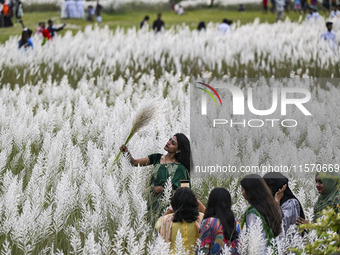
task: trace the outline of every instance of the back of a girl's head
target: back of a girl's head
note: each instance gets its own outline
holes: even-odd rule
[[[231,197],[229,191],[224,188],[220,187],[216,187],[218,188],[215,188],[210,192],[208,200],[208,208],[214,209],[215,212],[218,208],[219,207],[226,209],[231,209]]]
[[[268,199],[268,197],[272,197],[272,193],[270,189],[262,177],[256,174],[251,174],[244,177],[243,178],[240,183],[242,187],[245,190],[247,197],[248,202],[253,205],[260,202],[262,203],[263,201]]]
[[[196,220],[198,215],[198,202],[196,197],[192,190],[188,188],[181,188],[177,189],[174,195],[171,200],[171,205],[173,209],[174,213],[174,222],[180,222],[183,220],[188,222],[192,222]]]
[[[262,177],[256,174],[251,174],[244,177],[243,178],[240,183],[246,194],[246,198],[251,205],[254,206],[265,219],[268,224],[271,228],[275,236],[279,235],[281,231],[281,223],[282,219],[281,210],[279,206],[274,199],[271,191],[267,185]]]
[[[23,32],[22,30],[21,40],[24,40],[26,42],[29,36],[28,37],[28,32],[29,31],[25,30]]]
[[[205,219],[212,217],[214,218],[218,218],[221,223],[223,227],[224,237],[228,240],[234,240],[238,238],[238,235],[235,228],[235,219],[234,214],[231,209],[231,197],[229,191],[221,187],[217,187],[212,190],[209,195],[208,202],[204,218]]]
[[[29,39],[32,35],[33,33],[33,31],[31,29],[28,29],[27,31]]]
[[[270,189],[273,195],[280,189],[289,182],[288,178],[278,172],[272,172],[265,174],[263,177],[264,180]]]

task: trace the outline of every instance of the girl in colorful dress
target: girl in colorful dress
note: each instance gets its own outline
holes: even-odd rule
[[[238,223],[235,219],[233,211],[231,209],[231,197],[229,192],[224,188],[214,188],[209,195],[207,207],[201,227],[199,237],[201,242],[200,245],[199,250],[205,254],[214,255],[221,254],[225,244],[229,247],[229,251],[231,255],[236,255],[240,254],[238,247],[239,243],[238,239],[240,232],[240,227]]]

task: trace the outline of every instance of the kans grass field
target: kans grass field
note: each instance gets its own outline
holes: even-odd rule
[[[236,164],[243,165],[277,162],[279,154],[283,163],[306,161],[310,163],[324,162],[340,163],[340,90],[337,82],[331,86],[312,85],[316,78],[340,78],[339,41],[333,46],[319,39],[325,28],[325,18],[315,22],[305,22],[304,17],[294,13],[289,14],[290,20],[274,24],[275,14],[263,14],[256,8],[239,14],[234,7],[190,10],[182,18],[168,11],[163,11],[167,30],[160,34],[138,30],[138,24],[146,13],[153,20],[158,10],[125,10],[120,13],[103,13],[103,24],[90,26],[83,20],[60,20],[58,12],[25,12],[24,23],[34,30],[38,22],[52,18],[59,24],[68,23],[66,29],[50,42],[42,47],[40,37],[33,37],[34,50],[17,50],[17,44],[21,29],[18,24],[9,29],[0,28],[0,249],[2,254],[169,254],[169,247],[153,230],[155,219],[147,207],[150,173],[150,167],[131,167],[126,158],[120,157],[119,164],[113,164],[120,146],[128,136],[135,116],[145,105],[157,107],[157,115],[151,124],[135,134],[127,145],[136,159],[162,150],[169,137],[178,132],[190,135],[190,88],[197,80],[212,84],[231,78],[258,78],[252,86],[259,86],[262,78],[291,78],[309,89],[316,99],[311,106],[315,118],[303,129],[290,130],[280,127],[274,131],[251,133],[230,131],[236,149],[227,152],[226,158]],[[224,174],[196,178],[192,175],[192,188],[199,199],[206,204],[209,192],[213,187],[222,186],[231,191],[234,214],[240,219],[248,205],[242,196],[238,178]],[[308,219],[312,218],[314,204],[318,195],[315,188],[314,173],[310,173],[301,178],[290,177],[290,186],[300,201]],[[296,228],[292,228],[286,238],[279,242],[284,255],[291,253],[294,246],[304,254],[306,245],[325,238],[312,231],[299,236]],[[259,236],[255,229],[241,235],[242,254],[261,254]],[[217,24],[226,16],[234,21],[231,32],[222,36],[217,30]],[[202,18],[208,23],[207,30],[199,33],[194,28]],[[182,242],[178,237],[175,254],[184,254]],[[340,35],[340,19],[334,22],[334,31]],[[170,192],[168,188],[161,203],[168,204]],[[320,245],[321,252],[328,248]],[[268,254],[275,252],[269,249]]]

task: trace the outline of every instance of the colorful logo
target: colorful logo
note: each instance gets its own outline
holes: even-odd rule
[[[218,98],[221,105],[222,107],[222,102],[220,97],[216,90],[211,86],[207,84],[200,82],[195,82],[197,83],[207,87],[208,88],[213,92],[214,92],[214,93],[217,97]],[[197,88],[202,90],[208,94],[213,100],[215,104],[216,106],[217,104],[217,103],[212,93],[206,89],[204,88],[197,87]]]

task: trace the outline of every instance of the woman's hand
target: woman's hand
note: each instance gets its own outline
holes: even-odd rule
[[[161,186],[155,186],[153,190],[153,191],[155,194],[159,194],[159,193],[163,192],[164,188]]]
[[[197,199],[198,203],[198,206],[199,212],[204,213],[205,213],[206,209],[206,208],[199,199]]]
[[[123,153],[127,153],[128,158],[130,159],[130,162],[132,166],[136,166],[140,165],[141,166],[145,166],[150,164],[149,157],[142,158],[138,159],[134,159],[128,149],[126,145],[125,147],[124,143],[120,148],[120,151]]]
[[[305,224],[309,224],[309,221],[304,219],[299,216],[296,221],[297,226],[298,225]]]
[[[124,153],[127,152],[129,152],[128,148],[123,144],[120,148],[120,151]]]
[[[279,205],[280,203],[280,202],[284,195],[284,191],[286,190],[287,186],[287,184],[284,185],[284,186],[275,193],[275,200]]]

